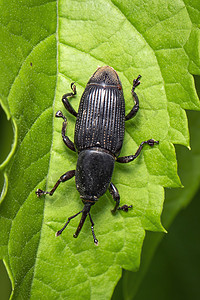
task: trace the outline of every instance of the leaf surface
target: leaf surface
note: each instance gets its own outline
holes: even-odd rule
[[[173,262],[169,267],[171,275],[171,272],[180,274],[183,270],[180,266],[182,263],[180,249],[183,246],[177,236],[173,237],[173,231],[171,228],[171,224],[173,225],[179,221],[179,216],[175,219],[176,215],[188,205],[192,201],[195,194],[199,187],[200,177],[200,161],[199,138],[198,140],[200,125],[199,112],[188,112],[190,135],[191,133],[191,151],[179,145],[176,146],[179,169],[178,169],[180,177],[184,186],[184,189],[166,189],[166,194],[163,212],[162,215],[162,222],[169,232],[167,237],[162,234],[157,234],[150,232],[147,233],[143,246],[140,269],[136,272],[124,271],[121,279],[116,288],[112,298],[113,300],[122,299],[140,299],[149,293],[150,289],[154,290],[158,284],[161,291],[167,288],[164,282],[166,279],[170,281],[169,274],[164,275],[165,279],[160,278],[148,280],[153,274],[157,274],[159,268],[159,273],[163,267],[169,264],[165,261],[169,259]],[[187,224],[192,224],[194,227],[193,220],[198,219],[198,210],[191,215],[191,210],[190,213],[190,218],[187,219],[187,223],[182,224],[183,227],[181,232],[186,233],[186,239],[187,247],[195,248],[196,252],[196,247],[188,244],[187,239],[191,236],[190,229],[188,229]],[[159,245],[163,238],[165,238],[165,242],[171,239],[177,239],[172,246],[174,248],[173,255],[178,256],[177,260],[173,260],[168,254],[166,250],[162,253],[164,247]],[[184,280],[188,280],[191,273],[184,273],[181,278],[179,278],[181,287]],[[184,264],[184,269],[189,263],[191,270],[193,268],[193,264],[190,262]],[[192,236],[196,234],[199,231],[193,228]],[[191,289],[190,283],[183,291]],[[157,258],[162,266],[156,264]],[[193,256],[193,251],[190,252],[195,262],[195,256]],[[161,262],[159,259],[160,255],[163,256]],[[200,79],[197,83],[200,89]],[[174,220],[176,221],[172,224]]]
[[[173,143],[179,143],[189,147],[189,138],[186,115],[184,109],[200,109],[191,72],[199,72],[199,58],[196,51],[192,52],[189,41],[193,41],[194,29],[190,16],[184,3],[180,1],[170,1],[166,4],[159,1],[148,2],[124,1],[56,1],[19,1],[8,1],[5,9],[1,10],[0,24],[3,41],[1,48],[1,75],[0,86],[2,106],[12,120],[15,128],[15,139],[10,156],[0,167],[5,174],[6,182],[2,195],[0,227],[0,254],[6,263],[14,286],[13,298],[50,299],[64,298],[109,299],[115,286],[121,275],[121,269],[138,270],[141,250],[146,230],[163,231],[160,219],[164,197],[164,187],[176,187],[181,185],[177,172],[176,156]],[[121,155],[133,154],[141,142],[150,138],[159,139],[160,145],[153,148],[146,147],[135,162],[125,165],[116,165],[112,181],[120,192],[122,204],[133,204],[133,209],[127,213],[120,212],[113,216],[110,212],[114,204],[108,191],[92,209],[92,215],[95,225],[95,231],[99,241],[99,246],[95,247],[92,239],[89,220],[87,220],[77,240],[72,238],[78,224],[78,219],[73,219],[59,238],[55,238],[55,232],[63,226],[68,217],[80,211],[83,207],[73,179],[59,187],[53,197],[46,196],[45,199],[38,199],[34,193],[37,188],[50,190],[61,175],[76,168],[77,155],[65,148],[61,136],[62,121],[54,118],[55,111],[61,109],[68,118],[67,134],[73,141],[75,119],[64,110],[61,101],[62,95],[69,91],[71,82],[76,81],[78,95],[70,101],[77,111],[80,97],[89,78],[98,66],[109,65],[116,69],[122,82],[126,103],[126,113],[134,106],[130,93],[133,79],[142,74],[142,84],[136,89],[140,100],[140,111],[135,118],[127,123],[124,143]]]

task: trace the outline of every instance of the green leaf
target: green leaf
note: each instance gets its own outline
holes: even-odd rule
[[[191,137],[191,152],[186,148],[179,146],[181,145],[176,146],[180,177],[184,185],[184,189],[166,189],[166,198],[162,216],[162,218],[164,225],[167,229],[169,228],[168,244],[173,241],[172,247],[174,247],[173,251],[173,255],[177,257],[176,261],[169,257],[166,248],[163,252],[163,243],[161,249],[158,245],[163,238],[163,234],[152,234],[149,231],[144,242],[142,254],[141,264],[139,272],[134,273],[129,271],[124,272],[123,276],[118,285],[112,299],[141,299],[149,292],[150,285],[152,289],[159,286],[159,290],[166,288],[166,281],[164,285],[161,276],[157,279],[157,271],[162,272],[163,265],[166,265],[166,260],[175,261],[170,266],[170,274],[178,274],[183,273],[180,279],[179,278],[182,291],[184,292],[192,287],[189,279],[192,273],[183,271],[183,268],[188,268],[189,265],[193,275],[191,276],[195,276],[193,268],[194,264],[196,265],[194,251],[189,251],[188,248],[192,248],[196,250],[196,241],[193,244],[188,245],[187,239],[195,240],[195,237],[198,233],[198,227],[191,229],[192,225],[188,230],[188,224],[193,224],[194,228],[194,219],[198,220],[198,211],[196,208],[196,216],[190,212],[188,215],[187,223],[182,224],[182,228],[181,233],[187,231],[185,238],[177,236],[174,239],[173,232],[170,226],[176,215],[192,201],[192,204],[196,206],[193,202],[194,195],[199,188],[200,176],[200,160],[199,137],[200,123],[199,112],[188,112],[189,126]],[[190,254],[184,262],[184,266],[180,267],[182,261],[180,248],[182,244],[180,246],[180,239],[184,240],[185,247],[183,251],[187,250]],[[200,76],[196,80],[200,95]],[[156,273],[156,280],[147,280]],[[167,274],[165,274],[165,279],[170,280],[174,280]],[[188,284],[183,289],[183,282],[188,280]],[[158,247],[154,260],[152,259],[157,247]],[[174,223],[179,223],[179,215]],[[158,259],[160,265],[154,265]],[[169,298],[169,287],[168,288],[168,294],[165,296]],[[176,287],[178,290],[178,283],[176,283]],[[165,245],[167,242],[165,236]],[[190,230],[194,230],[191,234]],[[193,261],[191,263],[191,256]],[[147,278],[145,276],[147,272]],[[160,261],[160,256],[162,257]],[[198,277],[196,273],[196,278]],[[196,196],[198,197],[199,193]]]
[[[199,74],[199,55],[198,50],[192,51],[191,45],[197,46],[195,39],[200,34],[193,24],[193,19],[185,4],[178,0],[165,3],[157,1],[148,2],[122,1],[54,1],[7,1],[0,13],[0,32],[3,42],[1,46],[1,75],[0,86],[2,106],[14,124],[15,132],[15,140],[9,158],[0,166],[5,175],[6,181],[0,209],[0,254],[7,266],[14,287],[13,298],[43,298],[51,299],[66,298],[109,299],[115,286],[121,275],[121,269],[135,270],[139,268],[141,250],[146,230],[163,231],[160,219],[164,197],[164,187],[176,187],[181,185],[177,173],[176,157],[173,143],[179,143],[189,147],[189,138],[186,115],[184,109],[199,109],[200,107],[191,73]],[[78,224],[78,220],[74,218],[60,237],[55,238],[55,232],[63,226],[68,217],[80,211],[83,207],[73,179],[59,187],[54,196],[37,199],[34,191],[38,188],[51,189],[61,174],[76,167],[77,155],[65,148],[61,136],[61,123],[59,119],[54,120],[54,114],[58,109],[62,109],[61,96],[70,90],[70,82],[76,81],[78,96],[72,100],[72,104],[77,110],[80,97],[89,78],[99,65],[110,65],[116,69],[123,84],[127,113],[133,106],[130,92],[133,78],[139,74],[143,76],[141,85],[137,90],[140,100],[140,110],[136,118],[127,123],[124,143],[121,155],[133,154],[141,142],[150,138],[158,139],[161,143],[153,148],[146,147],[139,158],[134,162],[124,166],[116,164],[113,180],[120,192],[122,204],[133,204],[133,209],[127,214],[120,212],[114,216],[109,213],[114,204],[111,197],[107,192],[92,209],[92,216],[95,223],[95,231],[99,241],[99,246],[95,247],[91,236],[89,219],[85,224],[78,239],[74,240],[72,236]],[[67,134],[73,140],[75,119],[66,112],[68,122]]]

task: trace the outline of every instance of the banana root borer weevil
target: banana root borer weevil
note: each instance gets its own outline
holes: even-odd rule
[[[75,176],[76,186],[84,205],[83,209],[69,218],[63,228],[56,232],[56,236],[60,235],[72,219],[82,213],[81,219],[76,231],[73,236],[78,237],[87,216],[89,215],[94,242],[97,246],[99,244],[94,232],[94,224],[90,212],[91,208],[108,189],[116,203],[112,212],[115,213],[118,209],[127,212],[133,205],[126,205],[120,206],[120,195],[115,185],[111,182],[115,161],[119,163],[127,163],[133,161],[140,153],[144,145],[147,144],[152,147],[160,142],[151,139],[142,142],[134,155],[119,157],[124,138],[125,122],[133,118],[139,110],[139,101],[135,89],[140,83],[140,75],[133,81],[132,94],[134,101],[134,105],[129,113],[125,116],[125,104],[121,82],[117,73],[112,67],[106,66],[97,69],[88,82],[81,98],[78,113],[73,108],[70,103],[68,98],[76,95],[76,87],[73,81],[71,85],[72,92],[65,94],[61,99],[67,111],[76,117],[74,144],[66,135],[67,120],[61,111],[58,111],[55,116],[63,119],[62,132],[62,139],[66,146],[73,151],[78,153],[78,157],[76,170],[71,170],[62,175],[53,187],[51,191],[44,191],[38,188],[36,193],[39,198],[42,195],[48,194],[52,196],[60,183],[68,180]]]

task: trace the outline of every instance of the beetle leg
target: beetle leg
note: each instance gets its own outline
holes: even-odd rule
[[[132,161],[139,156],[140,153],[145,144],[147,144],[152,147],[155,145],[153,144],[159,144],[159,141],[156,141],[152,139],[145,141],[142,142],[134,155],[131,155],[122,157],[118,157],[116,160],[117,162],[122,163],[127,163]]]
[[[133,207],[131,206],[133,205],[127,206],[129,205],[124,205],[120,207],[119,208],[120,200],[120,196],[118,191],[115,185],[111,182],[109,188],[109,192],[110,192],[112,196],[114,201],[116,201],[116,202],[115,206],[113,210],[110,211],[113,213],[115,213],[117,209],[118,210],[122,210],[126,212],[128,212],[128,209]]]
[[[61,182],[64,182],[70,179],[75,176],[75,170],[70,170],[72,171],[69,171],[62,175],[56,183],[50,192],[41,190],[42,189],[37,189],[35,193],[36,193],[37,197],[41,197],[39,196],[44,195],[49,194],[51,197]]]
[[[69,137],[65,135],[66,131],[67,124],[67,120],[65,116],[64,116],[60,110],[56,112],[55,116],[58,117],[63,118],[64,121],[62,127],[62,137],[65,144],[69,149],[75,152],[76,152],[76,150],[74,144],[69,138]]]
[[[62,101],[65,107],[70,113],[76,117],[77,117],[77,113],[71,105],[69,101],[68,97],[72,97],[76,95],[76,87],[73,81],[71,84],[71,88],[73,92],[65,94],[64,96],[63,94]]]
[[[109,191],[112,196],[113,200],[116,202],[115,206],[113,210],[110,211],[113,213],[115,213],[119,206],[120,202],[120,196],[118,191],[115,185],[111,182],[109,187]]]
[[[91,217],[90,213],[89,212],[89,216],[91,224],[91,228],[94,241],[95,245],[98,246],[98,241],[95,235],[94,230],[94,223]]]
[[[139,75],[136,80],[135,78],[133,81],[133,84],[132,91],[131,91],[135,104],[131,110],[125,117],[125,121],[132,119],[136,114],[138,112],[139,108],[139,100],[137,95],[134,91],[135,89],[140,83],[139,79],[141,78],[141,75]]]

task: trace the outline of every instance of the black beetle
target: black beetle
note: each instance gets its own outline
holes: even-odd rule
[[[36,193],[38,197],[44,194],[53,195],[59,184],[68,180],[75,176],[76,186],[84,205],[83,209],[73,216],[69,217],[63,228],[55,234],[60,235],[69,223],[71,219],[82,213],[81,220],[74,235],[75,239],[79,234],[87,216],[89,215],[94,242],[97,246],[99,244],[94,232],[94,224],[90,212],[91,207],[108,189],[116,203],[112,211],[113,213],[117,210],[122,210],[126,212],[133,206],[124,205],[119,208],[120,196],[116,187],[111,181],[115,161],[122,163],[127,163],[135,159],[140,153],[145,143],[151,146],[159,142],[152,139],[142,142],[134,155],[119,157],[120,151],[122,147],[124,136],[124,123],[135,116],[139,108],[139,100],[134,90],[140,83],[140,75],[133,81],[132,94],[135,103],[130,112],[125,117],[125,104],[121,82],[116,71],[112,67],[106,66],[97,69],[88,82],[81,98],[78,114],[73,108],[69,102],[68,97],[72,97],[76,95],[76,87],[73,82],[71,85],[72,92],[66,94],[61,98],[65,107],[70,113],[76,117],[75,135],[74,144],[66,135],[67,120],[60,110],[54,116],[63,118],[62,133],[62,137],[65,145],[73,151],[78,152],[78,158],[76,170],[72,170],[62,175],[50,192],[37,189]]]

